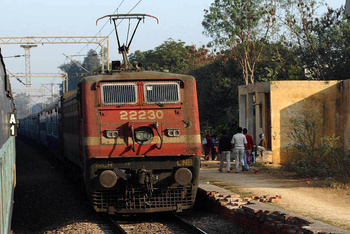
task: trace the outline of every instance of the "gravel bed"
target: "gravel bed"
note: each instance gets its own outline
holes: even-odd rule
[[[212,234],[217,234],[227,233],[234,234],[247,234],[252,233],[247,230],[233,223],[226,220],[218,214],[214,214],[210,212],[206,211],[193,210],[189,212],[184,212],[180,217],[192,224],[206,232]]]
[[[136,222],[131,225],[131,224],[125,226],[123,225],[120,226],[129,234],[135,234],[140,233],[151,234],[155,233],[166,234],[182,233],[186,233],[182,228],[174,226],[170,223],[164,222],[151,221],[149,222]]]
[[[12,233],[17,234],[45,233],[49,234],[56,233],[112,233],[103,218],[94,211],[91,205],[85,196],[80,190],[80,185],[73,182],[70,179],[64,178],[62,171],[46,150],[38,147],[34,144],[19,138],[17,140],[17,186],[15,192],[15,199],[12,222]],[[208,233],[248,233],[247,231],[223,219],[221,216],[204,211],[199,211],[193,210],[185,212],[180,216]],[[132,233],[182,233],[179,229],[162,221],[158,222],[156,217],[149,220],[145,223],[135,223],[129,231]]]
[[[12,222],[12,233],[23,233],[104,233],[102,230],[104,221],[101,218],[93,209],[86,198],[80,190],[80,186],[63,177],[63,174],[47,151],[36,146],[32,142],[28,142],[18,137],[17,142],[17,186],[15,192],[15,199]]]

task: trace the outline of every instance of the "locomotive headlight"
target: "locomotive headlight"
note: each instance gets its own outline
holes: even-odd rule
[[[118,130],[106,130],[106,137],[109,138],[114,139],[118,137],[119,135],[119,134]]]
[[[179,184],[184,186],[185,185],[189,185],[192,180],[192,172],[187,168],[179,168],[175,173],[175,181]]]
[[[152,137],[151,133],[144,131],[138,131],[136,134],[136,136],[137,140],[144,141],[148,140]]]
[[[153,132],[151,128],[144,126],[142,126],[135,130],[135,136],[137,143],[142,144],[142,145],[150,143],[153,137]]]
[[[180,135],[180,130],[178,129],[167,129],[167,133],[169,137],[179,137]]]

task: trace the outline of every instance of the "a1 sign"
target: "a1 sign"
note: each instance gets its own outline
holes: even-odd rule
[[[12,136],[17,136],[17,125],[16,114],[14,113],[10,113],[8,114],[9,118],[9,135]]]

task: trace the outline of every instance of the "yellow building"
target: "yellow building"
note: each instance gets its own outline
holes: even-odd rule
[[[291,131],[291,118],[306,117],[311,113],[313,117],[319,118],[322,124],[320,135],[330,135],[334,134],[340,137],[344,150],[349,149],[350,129],[350,80],[343,81],[276,81],[257,83],[239,87],[239,120],[240,126],[248,128],[248,133],[253,137],[255,144],[259,143],[259,134],[263,132],[268,144],[269,155],[272,155],[266,161],[278,164],[283,163],[287,160],[286,147],[290,146],[294,142],[287,136]]]

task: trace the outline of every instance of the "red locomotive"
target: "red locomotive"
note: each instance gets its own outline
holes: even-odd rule
[[[97,212],[119,213],[139,213],[173,211],[179,211],[190,208],[194,205],[199,179],[201,145],[197,99],[196,84],[194,77],[187,75],[183,75],[160,72],[143,71],[138,64],[130,65],[125,58],[129,46],[119,46],[119,50],[124,56],[124,66],[117,62],[113,62],[112,71],[107,74],[85,77],[78,85],[78,90],[65,93],[61,100],[61,120],[62,124],[61,143],[63,150],[64,160],[71,162],[79,168],[83,176],[85,188]],[[114,22],[121,17],[128,17],[140,20],[149,15],[115,15],[109,16]]]

